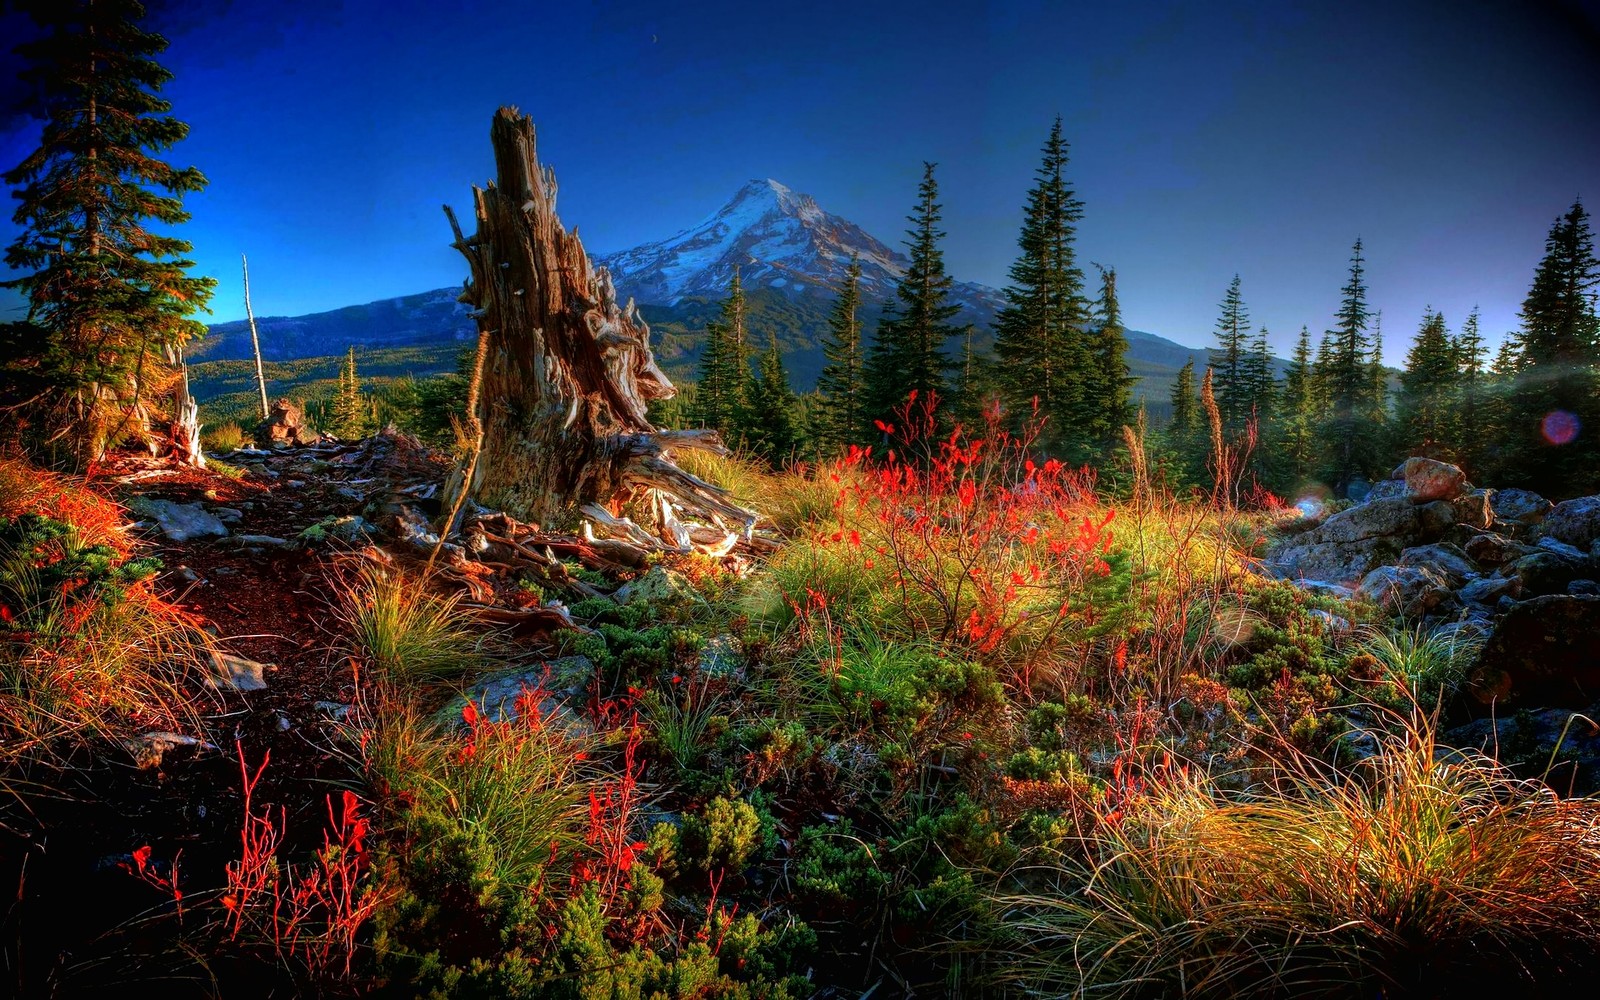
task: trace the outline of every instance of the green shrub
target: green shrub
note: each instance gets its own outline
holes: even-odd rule
[[[722,869],[739,872],[770,853],[776,840],[770,816],[763,816],[747,801],[718,796],[709,802],[701,813],[685,816],[678,837],[677,857],[680,863],[704,872]]]

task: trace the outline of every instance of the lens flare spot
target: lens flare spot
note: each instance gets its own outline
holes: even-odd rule
[[[1580,421],[1575,414],[1562,410],[1555,410],[1544,416],[1541,421],[1541,432],[1544,438],[1549,444],[1558,446],[1569,444],[1577,438],[1580,428]]]

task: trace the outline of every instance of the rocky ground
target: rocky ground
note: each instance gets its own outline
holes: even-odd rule
[[[1554,503],[1526,490],[1475,488],[1455,465],[1412,457],[1354,506],[1326,515],[1311,515],[1287,527],[1288,534],[1269,554],[1267,568],[1309,590],[1372,603],[1417,625],[1482,640],[1482,648],[1468,682],[1470,721],[1446,734],[1460,743],[1492,748],[1511,745],[1531,756],[1565,760],[1579,786],[1592,789],[1600,780],[1600,731],[1591,720],[1600,714],[1600,495]]]

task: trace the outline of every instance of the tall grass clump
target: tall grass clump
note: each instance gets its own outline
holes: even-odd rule
[[[1349,772],[1338,772],[1287,747],[1272,764],[1268,778],[1244,791],[1226,791],[1208,776],[1169,766],[1149,770],[1106,799],[1098,823],[1080,844],[1046,855],[1017,873],[1015,888],[990,900],[1020,959],[1000,976],[1024,995],[1143,997],[1322,997],[1433,996],[1507,986],[1554,971],[1571,973],[1600,951],[1600,801],[1558,798],[1540,783],[1517,780],[1491,759],[1438,748],[1428,722],[1415,722],[1385,741],[1379,753]]]
[[[441,594],[429,589],[425,581],[398,570],[363,566],[352,583],[344,589],[338,612],[350,650],[382,679],[399,685],[423,680],[455,680],[492,662],[484,647],[490,633],[463,608],[459,593]]]
[[[225,453],[235,451],[245,445],[245,435],[243,429],[237,422],[230,421],[211,427],[204,428],[202,432],[202,446],[207,451]]]
[[[1483,629],[1475,627],[1432,629],[1417,625],[1409,628],[1366,627],[1360,631],[1360,648],[1374,659],[1386,688],[1379,694],[1387,701],[1401,704],[1414,703],[1428,709],[1457,691],[1480,653],[1487,636]]]
[[[0,462],[0,574],[0,755],[7,761],[93,740],[114,740],[145,727],[192,728],[193,710],[181,693],[184,677],[201,663],[210,646],[198,622],[154,593],[153,579],[161,566],[157,560],[137,557],[123,531],[123,510],[98,494],[18,462]]]

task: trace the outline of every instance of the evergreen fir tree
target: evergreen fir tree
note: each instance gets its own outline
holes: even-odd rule
[[[1531,287],[1521,309],[1520,353],[1509,405],[1511,435],[1508,470],[1514,482],[1551,496],[1571,496],[1600,487],[1600,407],[1595,396],[1600,385],[1600,327],[1594,290],[1600,283],[1600,262],[1596,259],[1588,215],[1579,201],[1553,223]]]
[[[1484,360],[1487,350],[1480,332],[1479,310],[1475,306],[1450,346],[1456,371],[1456,383],[1451,402],[1452,415],[1448,425],[1448,444],[1458,463],[1472,475],[1478,474],[1484,446],[1483,406],[1486,394]]]
[[[1375,317],[1371,351],[1368,366],[1369,388],[1367,398],[1366,419],[1369,425],[1369,434],[1378,442],[1387,440],[1389,433],[1388,419],[1389,375],[1382,361],[1381,310]],[[1386,456],[1380,449],[1371,453],[1372,460],[1380,460]]]
[[[869,440],[865,413],[862,332],[862,325],[858,315],[861,305],[859,283],[861,272],[858,256],[853,255],[845,279],[828,322],[829,330],[822,347],[825,363],[818,380],[818,389],[823,401],[821,432],[822,444],[829,450],[841,450],[852,444],[862,444]]]
[[[1459,352],[1450,340],[1443,315],[1429,308],[1425,314],[1400,378],[1401,387],[1396,402],[1396,444],[1408,454],[1428,455],[1452,460],[1456,457],[1450,447],[1458,402],[1456,393],[1459,382]]]
[[[1165,450],[1167,454],[1168,477],[1174,486],[1187,488],[1202,483],[1206,450],[1204,446],[1205,434],[1200,413],[1195,376],[1194,358],[1190,357],[1177,373],[1171,392],[1172,418],[1165,431]]]
[[[1370,316],[1367,305],[1361,239],[1357,239],[1353,248],[1348,281],[1344,287],[1335,329],[1329,332],[1329,348],[1325,366],[1319,364],[1319,373],[1327,396],[1328,412],[1317,437],[1325,459],[1324,467],[1337,495],[1346,496],[1351,484],[1371,471],[1377,449],[1369,423],[1373,410],[1373,376],[1369,360],[1370,342],[1366,333]]]
[[[798,397],[791,388],[776,337],[774,333],[759,361],[758,374],[751,386],[742,432],[746,446],[774,466],[780,466],[794,459],[802,443],[803,430],[798,413]]]
[[[1284,477],[1275,485],[1297,489],[1309,478],[1316,463],[1314,434],[1318,418],[1310,337],[1308,328],[1303,327],[1286,374],[1275,423],[1279,445],[1283,458]]]
[[[34,17],[48,33],[17,50],[33,66],[23,74],[44,96],[46,120],[40,146],[2,176],[20,202],[13,219],[23,229],[4,255],[6,265],[25,274],[3,285],[20,288],[30,299],[23,368],[49,392],[32,406],[45,440],[59,434],[74,443],[72,459],[92,462],[119,436],[149,437],[147,407],[171,372],[166,359],[188,339],[203,335],[205,326],[190,317],[208,303],[215,281],[188,276],[190,243],[166,234],[166,228],[188,220],[180,196],[203,189],[207,181],[196,168],[178,169],[154,157],[186,137],[188,126],[169,115],[170,104],[156,95],[172,74],[153,60],[168,41],[138,27],[145,10],[132,0],[60,0],[34,6]]]
[[[1128,346],[1117,294],[1115,269],[1096,266],[1101,276],[1100,292],[1095,307],[1095,326],[1091,341],[1092,379],[1087,397],[1093,416],[1090,426],[1093,442],[1103,454],[1114,450],[1122,440],[1122,428],[1132,422],[1131,388],[1136,380],[1130,375],[1126,357]]]
[[[866,382],[869,419],[892,421],[896,410],[905,404],[914,391],[922,398],[945,394],[950,363],[945,351],[946,342],[961,331],[949,322],[961,309],[949,299],[953,282],[945,270],[940,241],[946,234],[937,227],[941,217],[933,163],[925,163],[916,207],[908,219],[913,227],[907,231],[908,266],[897,287],[897,305],[886,311],[867,359]]]
[[[996,320],[997,389],[1013,428],[1032,419],[1035,403],[1046,422],[1039,445],[1072,464],[1087,460],[1093,452],[1093,401],[1089,397],[1093,359],[1084,329],[1089,319],[1082,272],[1076,264],[1074,244],[1083,206],[1063,177],[1069,154],[1058,117],[1050,130],[1034,186],[1028,194],[1018,241],[1020,253],[1010,270],[1011,284],[1004,290],[1008,303]]]
[[[1218,346],[1211,353],[1214,391],[1225,434],[1233,438],[1244,429],[1254,402],[1246,377],[1248,346],[1249,320],[1240,292],[1240,278],[1236,273],[1225,295],[1216,327]]]
[[[353,440],[363,437],[368,429],[368,408],[357,370],[355,348],[352,344],[348,349],[346,361],[341,367],[337,389],[331,407],[329,432],[342,439]]]
[[[747,403],[751,378],[745,324],[745,303],[739,271],[736,267],[731,280],[729,295],[722,303],[719,319],[707,322],[707,343],[701,358],[696,390],[695,420],[701,426],[717,430],[731,444],[737,445],[738,421]]]

